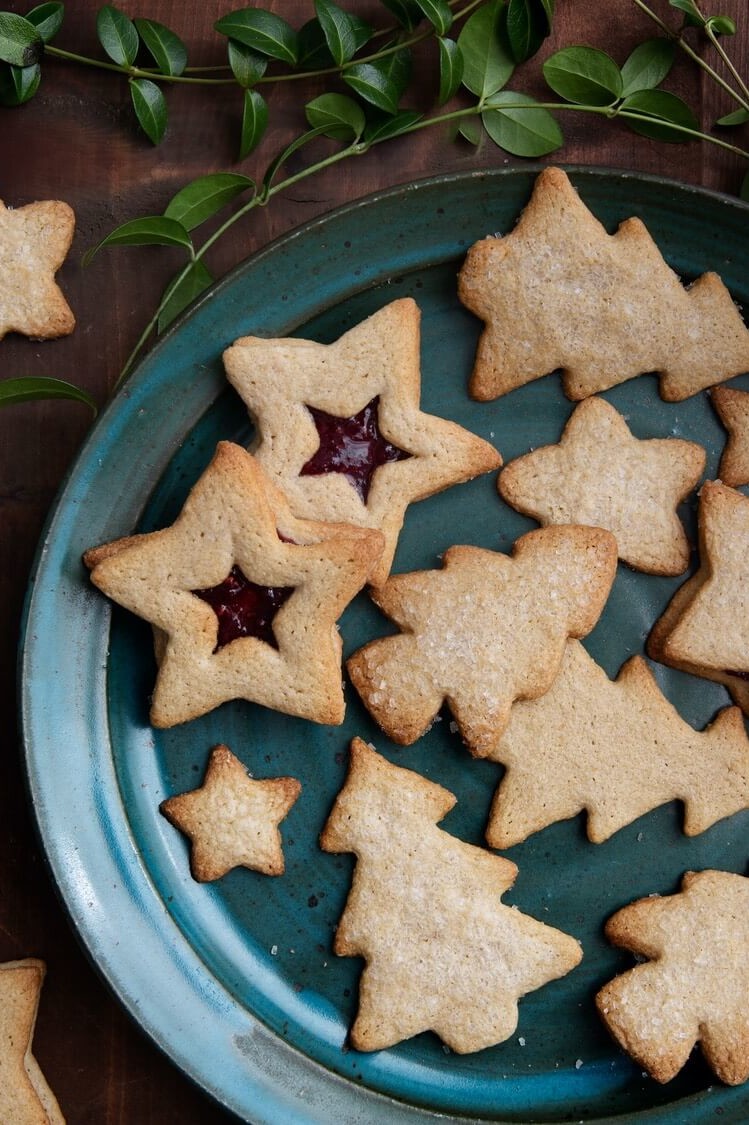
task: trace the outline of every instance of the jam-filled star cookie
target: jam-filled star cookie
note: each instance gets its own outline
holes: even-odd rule
[[[55,280],[55,275],[65,259],[73,237],[74,215],[68,204],[60,201],[46,201],[31,203],[16,209],[6,207],[0,200],[0,340],[6,333],[14,331],[36,339],[52,338],[69,334],[75,326],[74,316]]]
[[[284,490],[295,513],[306,518],[339,521],[383,531],[386,545],[379,563],[368,581],[379,586],[389,573],[407,505],[501,465],[501,457],[491,445],[456,424],[420,411],[420,312],[413,299],[392,302],[329,345],[296,338],[267,340],[253,337],[240,338],[223,354],[227,376],[247,405],[258,430],[252,451],[267,473]]]
[[[516,542],[511,556],[471,546],[453,546],[443,555],[443,569],[395,575],[372,594],[373,600],[403,632],[370,642],[351,656],[346,665],[352,681],[374,719],[392,740],[409,745],[426,731],[446,700],[454,716],[465,744],[476,757],[492,753],[506,725],[514,699],[535,698],[549,689],[560,667],[568,637],[583,637],[593,628],[605,604],[616,570],[616,541],[605,529],[559,526],[527,533]]]
[[[226,700],[241,698],[321,723],[341,723],[344,709],[341,675],[341,643],[335,623],[347,604],[364,584],[383,547],[382,535],[376,531],[298,519],[292,515],[282,494],[269,482],[251,455],[231,442],[220,442],[211,463],[193,488],[173,526],[92,549],[84,557],[94,584],[114,600],[156,627],[158,667],[150,718],[156,727],[169,727],[204,714]]]

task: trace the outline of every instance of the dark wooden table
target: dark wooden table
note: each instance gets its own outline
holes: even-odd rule
[[[76,942],[49,878],[27,806],[15,720],[15,660],[24,589],[46,513],[91,421],[85,405],[40,401],[0,410],[0,681],[6,728],[0,759],[0,961],[36,955],[48,963],[34,1050],[69,1122],[78,1125],[185,1125],[229,1120],[148,1041],[109,994]],[[0,342],[0,376],[51,375],[72,380],[104,403],[125,360],[177,263],[174,251],[151,248],[103,252],[84,270],[82,253],[118,223],[143,214],[158,213],[180,185],[205,172],[234,169],[239,106],[237,89],[197,90],[181,87],[169,90],[170,125],[165,141],[155,149],[135,128],[125,82],[118,75],[48,59],[39,95],[22,109],[0,109],[0,196],[11,205],[56,197],[70,202],[77,215],[76,241],[59,277],[79,322],[69,339],[41,344],[13,335]],[[279,234],[334,207],[379,188],[438,173],[506,164],[510,158],[489,144],[477,152],[437,128],[381,146],[367,156],[306,180],[249,218],[214,253],[210,264],[218,275]],[[735,194],[743,174],[740,159],[708,144],[668,145],[646,140],[603,118],[568,114],[563,121],[567,144],[554,159],[656,173]],[[559,3],[554,34],[539,56],[517,74],[513,87],[540,92],[539,59],[564,44],[585,43],[605,48],[621,62],[635,43],[652,34],[652,26],[630,0],[606,0],[606,4]],[[212,23],[232,6],[225,0],[122,0],[122,10],[162,21],[179,32],[189,46],[191,62],[223,62],[223,44]],[[272,126],[260,152],[249,157],[240,168],[252,176],[274,151],[303,128],[301,101],[319,91],[287,85],[272,92]],[[667,84],[697,110],[706,126],[733,106],[681,55]],[[69,6],[57,46],[96,56],[95,3],[82,0]],[[722,0],[720,10],[743,22],[730,47],[744,75],[749,73],[749,21],[744,0]],[[312,14],[312,0],[278,0],[270,6],[298,26]],[[347,7],[366,17],[380,12],[375,2],[353,0]],[[663,0],[652,0],[665,19],[675,19]],[[23,13],[28,5],[11,3],[10,11]]]

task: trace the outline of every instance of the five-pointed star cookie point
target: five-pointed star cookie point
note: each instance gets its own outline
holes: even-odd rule
[[[570,523],[604,527],[616,535],[619,557],[637,570],[670,576],[682,573],[689,563],[690,545],[676,510],[679,504],[696,485],[704,470],[706,453],[698,444],[676,438],[637,439],[630,431],[623,417],[607,400],[593,396],[580,404],[573,412],[558,444],[539,448],[509,463],[499,476],[498,487],[503,498],[516,509],[539,520],[543,526]]]
[[[279,824],[286,816],[301,792],[300,782],[290,777],[256,780],[249,775],[241,761],[224,744],[213,748],[202,787],[171,797],[162,802],[160,809],[170,822],[191,840],[191,871],[197,882],[213,881],[239,865],[268,875],[282,875],[285,868]]]
[[[0,340],[7,332],[17,332],[36,339],[59,337],[70,333],[75,325],[74,316],[55,280],[55,274],[65,259],[73,237],[74,215],[68,204],[60,201],[46,201],[31,203],[16,209],[7,207],[0,200]]]
[[[201,715],[229,699],[241,698],[322,723],[341,723],[344,709],[341,679],[341,642],[335,623],[347,604],[364,584],[382,549],[382,535],[376,531],[299,519],[292,515],[282,494],[271,484],[250,454],[230,442],[220,442],[211,463],[194,486],[173,526],[96,548],[85,555],[93,583],[114,600],[150,622],[157,631],[158,672],[151,711],[152,724],[165,728]],[[243,593],[249,599],[254,635],[239,635],[222,644],[219,617],[205,594],[218,586],[226,595],[226,580],[236,568],[251,585]],[[225,616],[231,621],[234,607],[228,603]],[[273,644],[262,633],[270,628]]]
[[[5,1125],[64,1125],[64,1119],[56,1099],[45,1079],[32,1051],[32,1043],[45,967],[43,961],[29,958],[0,964],[0,1120]]]
[[[331,520],[382,530],[386,545],[379,563],[368,581],[379,586],[388,575],[408,504],[501,466],[501,458],[492,445],[457,424],[423,412],[420,407],[420,313],[415,301],[405,298],[390,303],[328,345],[296,338],[280,339],[240,338],[223,354],[227,377],[245,402],[257,427],[253,451],[272,479],[284,490],[296,515]],[[345,468],[324,472],[328,448],[346,449],[346,431],[357,417],[369,435],[364,443],[364,467],[348,475]],[[358,454],[353,442],[346,453],[347,460]],[[324,441],[318,420],[327,415]]]

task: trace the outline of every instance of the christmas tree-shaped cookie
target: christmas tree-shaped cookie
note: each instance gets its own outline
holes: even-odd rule
[[[640,218],[628,218],[612,236],[590,212],[560,168],[546,168],[537,179],[532,197],[515,228],[503,237],[486,237],[469,250],[458,283],[462,302],[485,322],[470,386],[472,396],[486,401],[560,368],[566,394],[579,400],[645,372],[659,372],[661,396],[668,401],[679,401],[749,369],[749,334],[730,294],[716,273],[705,273],[687,289],[668,266]]]
[[[616,978],[601,989],[595,998],[599,1012],[621,1046],[659,1082],[668,1082],[684,1066],[695,1043],[699,1042],[706,1060],[721,1080],[736,1086],[749,1076],[749,878],[727,872],[711,870],[685,873],[680,893],[666,897],[649,896],[621,909],[607,921],[606,934],[611,942],[649,960]]]
[[[535,698],[549,689],[558,670],[568,636],[583,637],[593,628],[603,608],[616,571],[617,542],[607,530],[577,526],[558,526],[530,532],[516,541],[512,556],[474,547],[453,546],[444,554],[442,570],[394,575],[372,595],[379,607],[403,629],[400,634],[375,640],[353,654],[347,664],[348,673],[371,714],[391,739],[402,744],[411,744],[426,731],[446,699],[468,747],[477,757],[490,753],[502,734],[515,698]]]
[[[740,709],[727,707],[703,733],[686,724],[661,692],[644,659],[632,656],[613,683],[577,641],[569,641],[559,675],[548,692],[539,699],[515,703],[503,737],[491,757],[507,766],[490,814],[486,837],[492,847],[507,848],[551,823],[587,810],[589,839],[598,844],[636,818],[670,800],[681,799],[685,806],[684,832],[690,835],[700,833],[722,818],[749,807],[749,746]]]
[[[500,902],[501,896],[512,886],[518,869],[510,861],[458,840],[436,826],[456,802],[451,792],[415,773],[392,765],[357,738],[352,744],[349,778],[337,798],[320,840],[324,851],[356,853],[357,863],[347,904],[336,932],[335,953],[344,956],[362,955],[367,963],[360,983],[359,1010],[349,1038],[358,1050],[380,1050],[427,1030],[435,1031],[450,1048],[460,1053],[476,1051],[508,1039],[518,1023],[517,999],[572,970],[583,956],[577,940]]]

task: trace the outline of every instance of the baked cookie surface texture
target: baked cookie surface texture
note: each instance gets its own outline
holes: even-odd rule
[[[615,535],[620,559],[636,569],[655,574],[678,575],[688,567],[690,547],[676,509],[697,483],[705,468],[705,450],[695,443],[675,438],[639,440],[633,436],[621,414],[603,398],[591,397],[576,407],[565,428],[559,443],[534,450],[508,464],[500,475],[498,485],[501,496],[516,509],[537,519],[543,526],[568,523],[607,528]]]
[[[341,723],[344,709],[341,675],[341,641],[335,624],[343,609],[364,584],[381,551],[383,538],[377,531],[295,519],[282,496],[244,448],[221,441],[210,464],[194,486],[174,524],[166,529],[125,539],[91,550],[84,557],[94,584],[115,601],[152,624],[157,630],[158,672],[151,709],[151,723],[157,727],[169,727],[204,714],[226,700],[241,698],[322,723]]]
[[[552,167],[539,174],[532,196],[514,230],[504,236],[483,239],[470,248],[459,277],[459,296],[465,305],[485,322],[470,383],[470,392],[477,400],[488,400],[561,368],[565,393],[572,399],[581,399],[646,372],[660,373],[660,393],[666,401],[681,401],[700,390],[749,370],[749,334],[727,289],[716,273],[706,273],[686,289],[666,262],[640,219],[628,218],[612,236],[586,207],[563,171]]]
[[[730,387],[720,386],[714,388],[711,393],[711,400],[723,424],[728,432],[728,441],[721,457],[718,474],[721,481],[731,487],[737,487],[749,483],[749,392],[738,390]]]
[[[559,674],[549,690],[538,699],[514,703],[506,731],[491,757],[507,766],[491,809],[486,838],[491,847],[508,848],[550,824],[586,810],[588,838],[598,844],[640,816],[675,798],[685,802],[684,830],[687,835],[700,834],[718,820],[749,807],[749,746],[740,709],[726,707],[703,733],[686,724],[662,693],[645,661],[637,655],[626,662],[613,683],[578,641],[569,641]]]
[[[454,1052],[474,1052],[508,1039],[517,1025],[519,997],[571,971],[583,956],[577,940],[499,901],[515,880],[518,868],[510,861],[452,837],[436,825],[456,803],[452,793],[416,773],[392,765],[357,738],[352,744],[349,775],[320,836],[325,851],[356,853],[357,862],[346,906],[337,928],[334,949],[339,956],[363,956],[366,963],[360,985],[358,1013],[349,1038],[357,1050],[379,1050],[432,1029]]]
[[[215,880],[237,866],[242,866],[269,875],[282,875],[285,867],[279,823],[287,814],[302,789],[297,779],[289,777],[258,780],[251,777],[242,763],[224,744],[213,748],[202,787],[176,795],[162,802],[160,810],[172,824],[191,839],[190,867],[194,878],[199,882]]]
[[[55,280],[55,274],[65,259],[71,244],[75,223],[73,211],[66,202],[48,201],[32,203],[16,209],[6,207],[0,200],[0,339],[11,330],[36,339],[53,338],[69,334],[75,326],[74,316]]]
[[[711,870],[685,873],[680,893],[665,897],[649,896],[621,909],[606,922],[606,934],[611,942],[649,960],[607,983],[595,997],[599,1012],[619,1044],[656,1080],[667,1083],[683,1066],[698,1041],[708,1063],[722,1081],[735,1086],[749,1078],[749,878],[727,872]]]
[[[469,750],[476,756],[487,756],[496,747],[516,698],[535,698],[550,688],[560,666],[568,637],[583,637],[593,628],[603,608],[616,572],[616,542],[609,532],[595,528],[559,526],[527,533],[516,541],[512,556],[470,546],[453,546],[443,556],[443,569],[394,575],[371,597],[402,633],[370,642],[351,656],[346,666],[353,683],[375,720],[392,740],[407,745],[423,735],[446,700]]]
[[[64,1118],[54,1095],[46,1081],[32,1052],[32,1041],[45,969],[43,961],[29,958],[0,964],[0,1120],[5,1125],[64,1125]]]
[[[284,490],[295,514],[311,519],[339,521],[383,531],[386,546],[369,582],[377,586],[388,576],[407,505],[502,465],[500,456],[490,444],[453,422],[420,411],[420,312],[414,301],[408,298],[390,303],[328,346],[305,339],[240,338],[223,354],[227,376],[248,407],[258,430],[252,451],[271,478]]]

